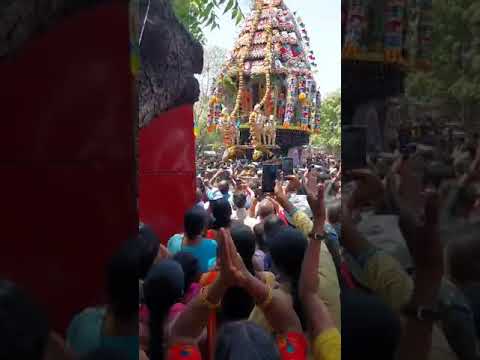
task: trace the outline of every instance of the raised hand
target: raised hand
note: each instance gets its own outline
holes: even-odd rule
[[[300,181],[297,176],[293,175],[290,175],[286,177],[286,181],[287,179],[289,181],[287,187],[288,191],[293,192],[297,192],[302,186],[301,182]]]
[[[326,216],[324,189],[324,184],[317,184],[316,176],[311,176],[308,180],[308,175],[304,186],[307,193],[307,200],[312,211],[314,219],[314,232],[319,233],[323,232]]]
[[[365,169],[360,169],[358,170],[352,170],[350,173],[351,177],[356,181],[356,188],[354,192],[353,197],[355,202],[355,206],[371,205],[372,204],[376,205],[384,200],[384,192],[385,190],[381,179],[370,171]]]
[[[219,246],[220,261],[219,265],[221,273],[221,278],[227,287],[235,285],[244,286],[251,275],[246,268],[241,257],[237,251],[229,230],[223,228],[220,229]]]
[[[438,227],[439,221],[439,210],[438,195],[434,193],[426,193],[426,200],[424,222],[421,232],[422,236],[418,238],[413,250],[413,254],[417,275],[417,279],[422,282],[422,286],[434,287],[439,285],[444,272],[443,247],[440,240]]]

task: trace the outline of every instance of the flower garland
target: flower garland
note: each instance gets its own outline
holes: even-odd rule
[[[312,127],[312,129],[315,133],[319,133],[320,132],[321,120],[321,109],[322,101],[321,94],[319,90],[317,90],[315,100],[315,110],[314,123]]]
[[[405,44],[405,48],[408,56],[408,66],[415,66],[418,53],[419,26],[420,22],[420,7],[418,3],[414,3],[416,4],[411,4],[407,10],[408,24]]]
[[[402,54],[403,50],[403,35],[405,19],[406,0],[389,0],[386,5],[385,12],[386,17],[384,39],[384,52],[385,62],[388,63],[404,64],[405,62]]]
[[[264,59],[265,74],[266,82],[266,87],[264,96],[260,103],[260,105],[262,108],[271,94],[271,73],[273,57],[272,48],[272,28],[270,23],[266,29],[268,40],[266,50],[266,55]]]
[[[285,111],[285,117],[283,122],[283,126],[287,128],[291,126],[293,122],[295,115],[295,106],[297,98],[297,91],[298,77],[293,74],[289,74],[287,81],[287,99]]]
[[[420,11],[419,34],[418,43],[417,66],[427,69],[431,67],[432,39],[433,26],[432,23],[433,19],[432,10],[432,0],[424,0],[420,2]]]
[[[306,80],[305,76],[300,76],[298,79],[298,101],[300,105],[300,125],[303,129],[306,120],[304,115],[306,111],[305,111],[308,106],[308,98],[307,91]]]
[[[238,79],[239,83],[237,95],[234,108],[233,109],[230,116],[234,120],[238,114],[240,107],[241,101],[241,97],[245,86],[244,73],[245,61],[247,57],[252,46],[257,27],[260,20],[261,14],[261,8],[260,1],[257,0],[256,5],[256,12],[254,17],[252,26],[250,32],[250,39],[247,47],[243,48],[238,63]]]
[[[256,154],[253,155],[259,157],[258,151],[259,151],[258,147],[263,143],[259,137],[259,133],[258,129],[259,123],[257,117],[260,116],[259,110],[263,108],[268,100],[271,100],[271,73],[273,57],[272,49],[273,41],[272,42],[273,33],[271,23],[269,23],[266,28],[267,40],[266,55],[264,59],[264,64],[265,76],[266,82],[265,93],[261,101],[254,107],[254,111],[250,114],[249,121],[250,130],[251,144],[255,149]]]
[[[316,89],[315,88],[315,81],[311,78],[307,78],[306,81],[306,92],[305,92],[307,100],[302,104],[302,108],[301,125],[302,129],[307,130],[309,129],[311,114],[311,105],[314,101],[314,97]]]
[[[367,10],[368,0],[352,0],[349,5],[346,24],[345,27],[345,39],[342,52],[342,56],[347,59],[353,59],[361,52],[361,39],[367,23]]]

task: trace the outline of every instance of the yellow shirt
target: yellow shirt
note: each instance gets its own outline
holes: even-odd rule
[[[337,332],[341,331],[341,316],[340,293],[340,288],[337,274],[333,259],[326,245],[322,244],[320,256],[320,263],[318,271],[319,275],[319,296],[325,304],[328,309],[337,328]],[[301,211],[297,211],[292,217],[293,225],[308,237],[313,228],[313,223],[306,214]],[[250,315],[249,320],[264,328],[268,331],[273,332],[260,307],[255,307]],[[271,286],[275,280],[274,275],[270,273],[264,273],[264,281]],[[286,293],[290,293],[289,289],[285,286],[281,287]]]
[[[341,337],[340,333],[336,328],[332,328],[323,332],[314,339],[313,346],[313,350],[314,360],[341,360]]]
[[[332,256],[326,245],[322,244],[320,256],[319,275],[319,295],[331,314],[336,326],[341,332],[341,317],[340,294],[340,289],[337,272],[335,266]],[[313,224],[308,215],[301,211],[296,211],[292,217],[293,225],[299,230],[308,238],[313,229]]]

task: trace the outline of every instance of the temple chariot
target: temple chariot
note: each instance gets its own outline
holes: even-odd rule
[[[398,121],[398,107],[396,99],[404,95],[406,75],[411,71],[428,71],[431,66],[432,8],[432,0],[342,0],[342,124],[367,125],[369,151],[384,151],[389,141],[390,128],[398,126],[392,122]]]
[[[274,153],[286,153],[291,147],[298,147],[308,144],[310,135],[320,129],[320,119],[321,95],[314,78],[314,71],[317,66],[305,25],[297,15],[289,10],[283,0],[253,0],[251,6],[252,10],[244,23],[234,47],[227,59],[216,82],[209,102],[208,131],[221,131],[228,156],[233,158],[240,152],[251,153],[255,161],[270,156]]]

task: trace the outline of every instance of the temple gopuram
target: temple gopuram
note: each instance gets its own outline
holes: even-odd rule
[[[312,132],[318,131],[320,122],[321,95],[314,78],[315,56],[310,47],[310,40],[301,18],[289,10],[283,0],[254,0],[251,5],[252,11],[246,18],[237,40],[216,82],[209,104],[208,131],[221,131],[228,156],[232,158],[241,153],[253,152],[253,159],[257,160],[279,153],[285,154],[290,148],[306,145]]]
[[[368,151],[384,151],[388,146],[388,129],[397,125],[389,123],[397,118],[394,99],[403,96],[405,79],[409,71],[428,71],[431,65],[432,7],[432,0],[342,0],[342,124],[351,124],[368,126]]]

